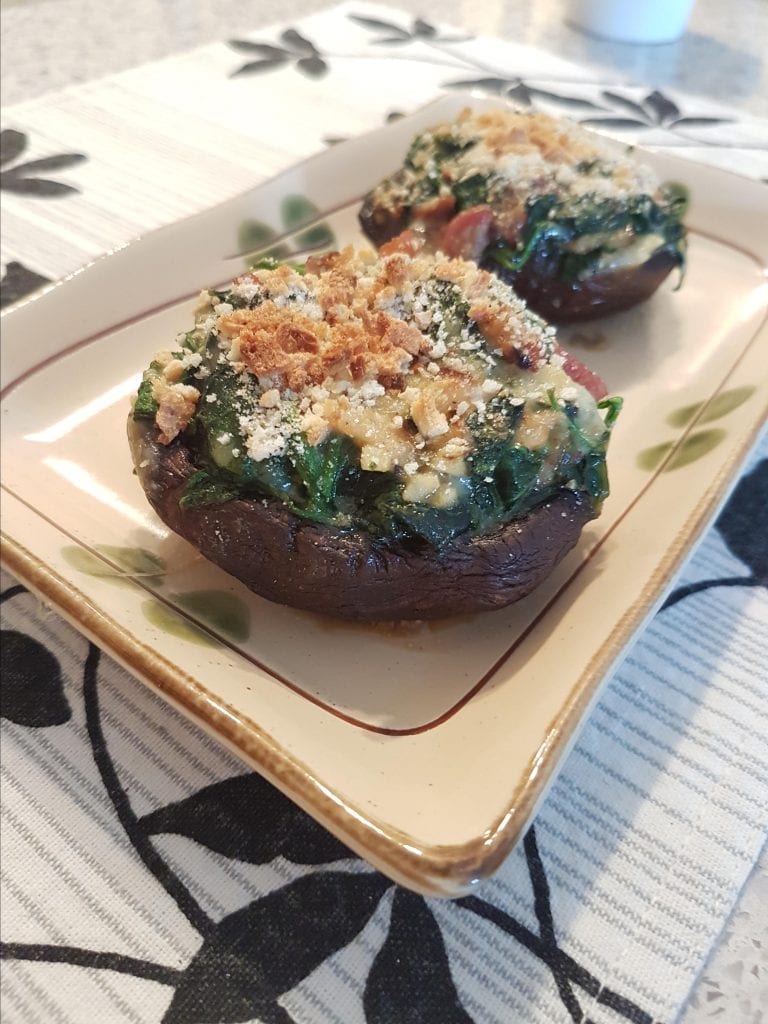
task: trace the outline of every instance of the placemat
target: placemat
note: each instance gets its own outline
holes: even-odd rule
[[[681,575],[669,599],[610,681],[525,840],[497,875],[471,896],[450,903],[424,899],[389,883],[191,724],[163,704],[10,579],[3,579],[3,1019],[12,1022],[339,1022],[353,1024],[670,1021],[676,1018],[764,842],[768,823],[767,676],[768,642],[768,438],[763,438],[718,520]],[[4,305],[138,235],[241,192],[312,152],[413,109],[445,89],[472,88],[573,117],[620,137],[768,179],[767,124],[681,95],[600,80],[593,71],[515,44],[478,38],[383,7],[347,3],[330,11],[17,105],[2,114]]]

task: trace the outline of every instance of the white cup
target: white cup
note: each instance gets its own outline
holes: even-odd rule
[[[569,0],[569,21],[577,27],[595,35],[612,40],[635,43],[654,44],[673,42],[683,34],[695,0]]]

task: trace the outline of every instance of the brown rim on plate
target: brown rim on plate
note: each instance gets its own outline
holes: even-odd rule
[[[449,881],[452,897],[470,889],[479,880],[491,874],[507,856],[528,823],[552,773],[566,752],[562,740],[572,741],[581,718],[597,694],[598,686],[614,665],[631,638],[663,596],[665,587],[708,523],[728,488],[733,473],[750,449],[763,424],[759,417],[727,458],[686,523],[666,549],[648,582],[612,633],[611,642],[596,653],[573,686],[555,718],[549,723],[544,744],[511,794],[507,806],[484,836],[456,846],[436,846],[414,849],[407,836],[332,797],[301,761],[290,755],[252,720],[220,700],[213,701],[198,682],[127,632],[110,617],[93,605],[77,588],[40,563],[26,548],[3,534],[2,560],[7,567],[35,592],[53,604],[67,620],[199,724],[212,728],[225,745],[249,762],[304,809],[316,811],[322,823],[361,856],[371,858],[398,882],[441,897],[447,894],[438,881]],[[742,356],[762,333],[767,315],[745,349]],[[710,402],[727,382],[737,362],[721,382]],[[665,463],[674,456],[678,444],[669,453]]]
[[[521,834],[608,671],[615,665],[629,641],[662,597],[665,586],[704,528],[726,490],[731,476],[761,426],[761,416],[752,411],[739,417],[743,435],[732,438],[711,478],[699,475],[693,501],[685,506],[685,519],[671,535],[665,533],[661,549],[651,548],[647,565],[642,566],[645,583],[640,594],[624,593],[621,611],[599,650],[590,645],[583,652],[579,676],[557,692],[556,714],[541,716],[546,725],[536,724],[535,740],[525,751],[540,746],[534,757],[522,752],[514,771],[497,780],[493,804],[503,810],[487,814],[488,828],[463,842],[439,844],[419,843],[409,835],[339,796],[340,783],[323,786],[321,770],[313,770],[251,717],[236,710],[231,703],[208,692],[188,671],[161,655],[135,632],[130,633],[76,585],[32,553],[29,540],[8,537],[2,556],[10,569],[119,661],[254,766],[359,853],[408,886],[440,895],[457,895],[497,867]],[[705,417],[706,403],[671,445],[664,447],[664,459],[621,515],[632,525],[642,522],[641,514],[630,514],[643,496],[656,512],[665,492],[654,485],[665,467],[671,468],[683,441]],[[738,245],[752,225],[752,213],[737,194],[731,219],[723,230],[736,244],[708,231],[696,232],[752,259],[762,269],[766,261]],[[757,358],[753,343],[759,337],[765,337],[766,314],[722,374],[710,373],[708,404],[723,390],[751,348],[753,353],[745,365],[752,366]],[[457,706],[476,710],[481,704],[470,699],[479,691],[500,693],[498,668],[509,655],[509,651]],[[19,507],[14,496],[10,506],[35,511],[33,522],[47,521],[45,534],[69,536],[64,529],[28,502]],[[382,749],[397,749],[398,738],[416,730],[396,730],[396,735],[380,736]],[[50,352],[31,372],[73,350],[70,344],[63,352]],[[705,183],[720,180],[725,172],[701,168]],[[533,641],[542,635],[533,623],[527,630]],[[115,328],[93,332],[88,341],[103,336]],[[154,296],[155,306],[166,308],[160,294]],[[435,726],[456,714],[451,708],[447,717],[435,719]],[[230,650],[241,653],[235,645],[222,640]],[[348,730],[347,736],[362,735],[362,730]],[[555,596],[549,606],[564,607]],[[132,312],[129,307],[120,311],[123,319]],[[136,593],[150,593],[149,588],[140,587]]]

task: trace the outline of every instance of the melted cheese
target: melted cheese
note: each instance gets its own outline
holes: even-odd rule
[[[567,443],[565,417],[554,412],[551,403],[575,402],[580,429],[596,440],[604,429],[591,397],[563,373],[553,329],[531,313],[510,288],[473,264],[438,256],[375,255],[347,250],[310,261],[303,275],[286,266],[252,272],[233,282],[228,303],[212,295],[198,304],[196,336],[205,339],[216,360],[236,374],[237,434],[220,434],[215,441],[222,465],[242,453],[257,461],[281,455],[295,439],[316,446],[332,433],[349,437],[359,450],[363,470],[401,474],[404,499],[448,508],[458,498],[471,471],[474,429],[500,416],[500,410],[520,407],[519,442],[533,449],[551,447],[553,451]],[[159,355],[158,424],[166,427],[161,440],[177,435],[194,413],[199,390],[174,382],[180,364],[203,381],[210,372],[198,356],[167,352]],[[204,401],[215,404],[219,397],[209,389]]]

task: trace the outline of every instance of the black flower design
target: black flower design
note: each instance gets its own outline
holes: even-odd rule
[[[14,193],[53,198],[75,193],[79,193],[79,189],[63,182],[37,177],[37,173],[60,170],[73,166],[87,159],[85,155],[80,153],[66,153],[24,162],[11,167],[6,166],[14,163],[26,150],[28,143],[28,137],[25,133],[10,129],[0,131],[0,167],[4,168],[0,173],[0,189]]]
[[[137,818],[112,760],[101,723],[99,688],[100,651],[91,644],[84,668],[84,697],[86,725],[96,767],[120,822],[138,857],[201,936],[201,944],[186,966],[177,968],[118,953],[63,945],[7,943],[0,946],[0,958],[59,963],[123,973],[168,986],[173,992],[162,1024],[223,1024],[257,1018],[268,1024],[291,1024],[293,1019],[279,1000],[323,963],[358,938],[389,893],[393,896],[387,936],[374,958],[363,989],[363,1007],[367,1024],[439,1021],[443,1024],[473,1024],[451,972],[450,950],[430,901],[400,888],[367,866],[254,772],[211,785],[184,799]],[[473,895],[444,906],[454,915],[473,914],[495,925],[501,933],[500,941],[515,940],[549,967],[560,998],[574,1021],[584,1021],[577,988],[632,1024],[652,1024],[652,1018],[634,1003],[602,985],[596,977],[559,947],[544,865],[532,827],[524,842],[539,932],[532,931],[501,908]],[[277,857],[313,868],[307,874],[214,921],[154,847],[151,836],[170,832],[185,836],[219,854],[256,864],[272,863]],[[2,596],[7,599],[24,590],[17,586]]]
[[[212,1019],[221,1022],[248,1021],[255,1017],[267,1024],[293,1024],[291,1016],[278,1004],[278,998],[299,983],[331,955],[351,942],[364,928],[390,883],[377,873],[326,872],[306,876],[223,918],[208,936],[180,978],[162,1024],[201,1024]]]
[[[234,71],[231,77],[274,70],[287,66],[294,66],[301,72],[311,78],[319,78],[328,72],[328,65],[312,42],[294,28],[290,28],[282,32],[280,38],[282,46],[266,43],[253,42],[245,40],[230,40],[229,45],[238,51],[254,58]]]
[[[768,587],[768,459],[763,459],[754,470],[739,481],[717,520],[716,526],[733,555],[747,565],[756,583]]]
[[[658,90],[651,92],[639,102],[616,91],[602,90],[599,95],[600,102],[578,95],[570,95],[539,87],[514,76],[488,75],[442,82],[442,87],[448,89],[477,90],[512,101],[523,107],[535,107],[541,103],[557,105],[575,116],[579,111],[596,113],[580,119],[580,124],[611,130],[662,129],[672,131],[713,126],[732,122],[728,118],[693,116],[683,116],[677,104]]]
[[[555,103],[572,110],[601,110],[605,108],[583,97],[563,95],[530,84],[517,77],[486,76],[486,77],[455,80],[442,83],[443,88],[465,90],[469,89],[478,90],[510,100],[524,107],[535,106],[537,100]]]
[[[0,715],[19,725],[38,728],[64,724],[71,716],[71,711],[63,691],[61,672],[57,658],[43,645],[31,637],[13,630],[3,630],[0,634],[0,659],[2,663],[0,674]]]
[[[401,48],[410,43],[420,43],[429,47],[433,53],[392,54],[398,59],[468,71],[473,75],[443,82],[441,88],[478,90],[510,100],[524,107],[537,107],[540,103],[556,106],[575,117],[584,112],[581,123],[606,130],[638,130],[655,129],[684,134],[686,130],[711,127],[734,122],[732,118],[691,115],[684,115],[673,100],[658,90],[654,90],[638,101],[616,90],[603,89],[595,99],[583,95],[584,83],[574,79],[575,93],[554,91],[548,81],[544,88],[513,74],[506,75],[457,49],[445,48],[471,40],[471,36],[446,34],[429,22],[417,17],[407,27],[390,20],[348,13],[349,20],[378,36],[372,40],[374,45]],[[313,79],[330,71],[330,61],[338,59],[358,59],[365,56],[359,53],[320,52],[315,44],[292,27],[280,36],[282,45],[232,39],[230,46],[254,58],[235,70],[231,77],[274,70],[290,65]],[[345,140],[341,137],[331,136],[324,139],[328,146]]]
[[[349,19],[360,26],[373,31],[384,34],[373,41],[375,45],[400,45],[417,41],[445,44],[466,42],[473,37],[466,35],[446,35],[430,23],[420,18],[414,18],[410,28],[405,28],[395,23],[386,20],[350,14]]]
[[[364,990],[364,1007],[367,1024],[387,1024],[411,1021],[439,1021],[443,1024],[472,1024],[472,1019],[462,1005],[451,974],[449,961],[441,930],[425,899],[399,888],[394,895],[388,934],[371,967]]]
[[[374,960],[364,987],[364,1008],[368,1024],[389,1024],[393,1021],[439,1021],[443,1024],[473,1024],[453,980],[446,943],[429,901],[394,885],[376,872],[342,871],[340,861],[363,862],[254,772],[208,786],[188,798],[149,813],[138,822],[144,834],[173,833],[183,835],[220,854],[255,864],[268,864],[278,856],[297,864],[323,866],[325,870],[306,876],[233,913],[212,928],[197,955],[174,983],[178,987],[163,1024],[199,1024],[208,1018],[201,1013],[202,1002],[218,1021],[242,1021],[255,1015],[271,1024],[287,1024],[290,1020],[278,1002],[280,996],[306,977],[314,968],[357,937],[388,890],[394,892],[388,935]],[[651,1024],[648,1014],[605,988],[558,947],[544,864],[532,828],[524,841],[540,934],[532,933],[503,910],[473,896],[453,903],[457,913],[468,911],[493,922],[550,966],[560,996],[576,1021],[582,1019],[574,984],[611,1006],[611,998],[628,1012],[619,1014],[638,1024]],[[284,950],[280,962],[270,966],[267,950],[272,947]],[[300,924],[309,914],[314,924],[310,930]]]
[[[64,693],[62,675],[58,659],[41,643],[28,635],[9,629],[3,629],[0,633],[0,716],[21,726],[40,728],[63,724],[71,718],[71,710]],[[23,586],[15,585],[4,591],[0,597],[0,604],[28,592]]]
[[[45,284],[50,283],[50,279],[29,269],[19,262],[11,261],[6,266],[6,270],[0,282],[0,308],[4,308],[9,305],[30,294]]]
[[[277,998],[359,934],[392,884],[377,873],[361,874],[330,870],[307,876],[225,918],[185,971],[164,1024],[186,1024],[199,1019],[187,1011],[199,1000],[200,989],[218,988],[217,1004],[220,1020],[243,1020],[255,1015],[266,1021],[288,1021],[276,1003]],[[153,812],[140,820],[147,834],[171,832],[189,837],[217,853],[255,864],[269,863],[278,856],[301,865],[326,865],[359,859],[257,774],[252,773],[211,785],[186,799]],[[472,1024],[459,1002],[439,927],[423,898],[399,889],[395,893],[388,936],[374,962],[366,984],[364,1002],[368,1024],[404,1021],[416,1010],[418,1020],[439,1020],[445,1024]],[[266,936],[276,947],[291,948],[301,915],[310,913],[322,926],[303,938],[299,958],[288,957],[289,967],[267,967],[255,974],[252,964],[265,962],[263,945]],[[230,967],[222,980],[221,959],[226,959]],[[259,825],[254,829],[254,808],[258,808]]]
[[[768,587],[768,459],[762,459],[753,471],[741,479],[729,498],[715,524],[732,554],[747,566],[750,572],[746,575],[708,579],[679,587],[671,593],[663,606],[663,610],[694,594],[716,587],[729,586]]]
[[[251,773],[208,786],[186,799],[159,809],[141,818],[141,824],[146,834],[172,833],[188,837],[218,853],[254,864],[268,863],[279,855],[295,863],[308,865],[330,863],[355,856],[341,842],[319,827],[294,804],[256,773]],[[258,827],[254,827],[254,808],[258,808]]]
[[[658,90],[654,90],[638,102],[620,93],[610,90],[602,90],[601,96],[611,108],[621,111],[625,116],[592,117],[583,119],[581,123],[608,129],[641,129],[652,128],[677,129],[709,127],[732,122],[729,118],[693,116],[683,116],[677,104]]]

